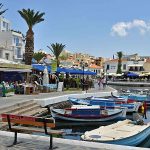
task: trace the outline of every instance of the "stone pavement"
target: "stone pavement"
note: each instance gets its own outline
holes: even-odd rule
[[[22,134],[18,134],[18,141],[22,141],[22,142],[12,147],[7,147],[7,146],[12,144],[13,140],[14,133],[5,131],[0,131],[0,150],[48,150],[49,146],[49,137],[45,136],[35,135]],[[146,150],[145,148],[139,148],[135,147],[123,146],[107,144],[91,142],[80,141],[76,140],[64,139],[58,138],[54,138],[54,145],[58,146],[57,150],[84,150],[121,150],[137,150],[141,149]],[[9,97],[0,97],[0,105],[1,109],[3,107],[14,105],[14,104],[22,102],[31,100],[36,99],[46,98],[59,96],[69,94],[82,93],[82,91],[65,91],[63,92],[57,92],[45,93],[41,93],[37,95],[16,95]],[[98,92],[109,92],[113,90],[112,88],[108,87],[104,90],[96,89],[91,89],[87,92],[89,93]]]
[[[16,95],[8,97],[0,97],[0,108],[5,107],[11,106],[17,103],[18,103],[31,100],[36,99],[48,98],[53,97],[65,95],[72,94],[82,93],[82,91],[65,91],[61,92],[57,92],[43,93],[28,95]],[[113,89],[109,87],[105,88],[107,89],[101,90],[96,87],[96,88],[89,89],[87,93],[100,92],[106,92],[111,90]]]
[[[20,143],[16,145],[11,147],[6,147],[12,144],[13,140],[13,133],[4,131],[0,131],[0,150],[48,150],[49,146],[49,137],[45,136],[34,135],[24,134],[18,134],[18,142],[20,142]],[[75,140],[71,140],[58,138],[54,138],[54,146],[58,147],[55,149],[58,150],[96,150],[149,150],[146,148],[140,148],[136,147],[124,146],[108,144],[99,143],[82,141]]]

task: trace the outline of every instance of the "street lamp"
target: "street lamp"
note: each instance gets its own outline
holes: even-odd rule
[[[108,69],[106,67],[106,86],[107,84],[108,77],[107,74]]]
[[[85,65],[83,61],[81,61],[81,64],[83,73],[82,76],[83,74],[82,82],[83,86],[82,87],[82,91],[84,91],[85,87],[84,88],[85,84],[84,73]]]
[[[84,91],[84,84],[85,86],[84,82],[85,84],[84,73],[84,67],[85,67],[83,63],[82,67],[83,71],[83,86],[82,90]]]

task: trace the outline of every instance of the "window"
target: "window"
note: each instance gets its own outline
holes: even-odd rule
[[[9,53],[5,53],[5,56],[6,60],[9,60]]]
[[[107,65],[106,70],[107,70],[111,69],[109,67],[109,65]]]
[[[6,24],[7,23],[3,21],[3,28],[5,28]]]
[[[19,44],[19,38],[14,36],[14,43],[17,47]]]
[[[126,64],[123,64],[123,70],[126,70]]]
[[[144,69],[142,65],[139,70],[140,71],[144,71]]]
[[[16,52],[17,58],[21,58],[21,48],[18,48],[17,46]]]
[[[7,32],[8,30],[8,23],[3,21],[3,29],[4,27]]]

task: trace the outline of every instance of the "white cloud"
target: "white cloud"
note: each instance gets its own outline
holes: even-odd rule
[[[130,30],[134,28],[137,28],[142,35],[149,31],[150,31],[150,23],[146,23],[145,21],[136,19],[131,22],[119,22],[113,25],[111,30],[111,34],[113,35],[117,35],[123,37],[128,35],[129,31]]]

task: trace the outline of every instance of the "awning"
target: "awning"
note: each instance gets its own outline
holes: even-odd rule
[[[56,72],[58,73],[65,72],[63,73],[75,74],[79,74],[84,75],[82,74],[87,75],[96,75],[96,73],[91,71],[86,71],[85,69],[83,73],[83,70],[79,69],[69,68],[62,68],[58,67]],[[32,64],[32,68],[39,71],[44,71],[45,66],[44,65],[36,64]],[[47,66],[49,74],[51,71],[51,66]]]
[[[7,72],[32,72],[32,70],[30,69],[19,69],[5,68],[0,68],[0,71]]]
[[[40,64],[32,64],[32,68],[36,70],[41,71],[43,72],[45,68],[45,66]],[[50,66],[47,66],[48,71],[50,74],[51,68]]]

